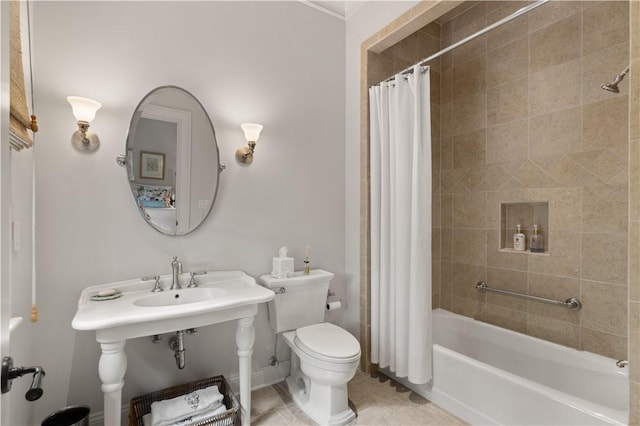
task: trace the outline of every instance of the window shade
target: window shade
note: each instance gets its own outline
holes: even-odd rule
[[[21,39],[20,30],[20,2],[16,0],[10,2],[10,102],[10,141],[11,147],[17,150],[31,147],[33,143],[32,138],[27,131],[37,132],[36,116],[30,116],[25,93],[24,76]]]

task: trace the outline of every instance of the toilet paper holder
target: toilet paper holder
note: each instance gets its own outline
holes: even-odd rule
[[[331,311],[335,310],[342,309],[342,301],[339,297],[337,300],[330,300],[330,298],[334,297],[335,299],[336,294],[335,292],[330,289],[329,289],[327,294],[326,309],[327,311]]]

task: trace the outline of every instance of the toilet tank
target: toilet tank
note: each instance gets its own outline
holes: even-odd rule
[[[269,320],[272,330],[277,333],[297,329],[305,326],[324,322],[327,296],[330,282],[335,274],[322,270],[311,270],[309,275],[305,275],[301,272],[295,272],[291,278],[275,278],[270,275],[263,275],[257,279],[260,284],[274,291],[276,295],[274,299],[268,302]]]

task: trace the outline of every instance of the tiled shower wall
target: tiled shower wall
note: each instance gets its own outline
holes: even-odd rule
[[[599,88],[629,63],[628,2],[554,2],[541,7],[433,62],[432,66],[433,210],[433,305],[562,344],[622,359],[626,353],[628,192],[627,88],[621,83],[622,94],[614,95]],[[438,50],[488,25],[522,7],[522,2],[467,2],[380,54],[368,53],[368,82],[378,82]],[[506,253],[500,249],[500,204],[517,202],[549,202],[550,226],[544,230],[547,254]],[[586,306],[579,312],[496,295],[478,295],[474,286],[477,281],[486,281],[490,286],[557,299],[580,297]]]
[[[599,88],[629,64],[629,2],[550,2],[442,57],[440,101],[441,119],[441,274],[440,307],[445,309],[540,338],[619,359],[627,358],[627,306],[628,182],[628,83],[620,84],[621,94],[613,94]],[[549,202],[549,226],[542,231],[546,240],[546,254],[517,253],[500,250],[501,203]],[[453,19],[440,19],[443,47],[471,34],[522,7],[520,2],[481,2],[463,5],[449,14]],[[487,281],[487,286],[556,299],[581,298],[583,310],[575,312],[559,307],[493,294],[480,294],[474,289],[477,281]]]
[[[438,108],[442,113],[442,156],[434,152],[434,170],[443,169],[442,215],[434,214],[434,235],[444,226],[442,245],[442,280],[434,277],[434,304],[546,338],[630,361],[630,424],[640,424],[640,214],[640,6],[640,1],[572,3],[552,2],[472,46],[458,49],[440,62],[442,85]],[[362,172],[362,254],[361,339],[363,346],[363,369],[368,370],[369,340],[368,200],[368,148],[366,87],[403,67],[392,69],[386,53],[375,55],[365,53],[386,44],[386,38],[435,20],[440,15],[432,12],[444,2],[422,2],[363,43]],[[552,225],[545,233],[549,255],[513,254],[496,251],[498,201],[549,200]],[[441,26],[443,45],[522,6],[523,2],[468,2],[436,20]],[[529,292],[550,297],[580,296],[590,306],[577,315],[554,307],[513,305],[514,299],[480,298],[468,288],[479,278],[486,278],[492,286],[507,288],[514,283]],[[465,132],[450,120],[463,118],[467,106],[453,88],[453,79],[461,80],[465,62],[484,56],[484,66],[478,70],[484,78],[475,92],[485,99],[485,117],[477,118],[483,125]],[[608,94],[598,88],[629,64],[632,70],[621,85],[621,95]],[[469,226],[466,218],[477,215],[469,209],[479,204],[462,204],[464,197],[473,200],[484,196],[484,225]],[[526,117],[523,105],[499,108],[509,90],[526,98]],[[465,238],[466,229],[480,231],[479,257],[464,247],[475,242]],[[526,139],[516,140],[518,120],[527,120]],[[513,82],[524,78],[525,62],[527,84],[517,88]],[[484,138],[466,139],[463,134],[484,133]],[[465,139],[475,154],[465,158]],[[628,198],[624,197],[625,174],[629,176]],[[559,23],[566,19],[570,28],[560,28]],[[372,68],[384,74],[376,80]],[[623,149],[626,131],[629,150]],[[441,197],[436,194],[434,203],[437,207]],[[534,123],[543,123],[543,127],[531,128]],[[557,49],[566,41],[569,48]],[[500,276],[510,279],[501,285]],[[630,53],[625,51],[630,37]],[[523,117],[512,117],[519,110]],[[629,322],[627,333],[622,325]]]

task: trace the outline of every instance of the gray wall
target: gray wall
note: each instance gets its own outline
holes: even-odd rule
[[[344,135],[345,23],[296,2],[39,2],[34,4],[34,56],[36,107],[41,127],[37,157],[38,271],[41,319],[37,326],[38,349],[35,359],[47,369],[45,396],[36,404],[36,419],[67,404],[89,403],[95,412],[103,409],[97,369],[99,349],[91,332],[74,332],[70,325],[80,291],[87,286],[155,273],[169,273],[172,255],[181,257],[185,271],[204,269],[240,269],[255,276],[269,272],[279,246],[287,245],[301,270],[304,246],[310,244],[312,266],[336,272],[333,286],[340,297],[345,294],[344,237]],[[154,87],[168,84],[181,86],[198,97],[212,118],[220,147],[221,161],[227,165],[211,217],[194,234],[176,239],[160,235],[143,223],[132,202],[125,171],[114,163],[116,155],[123,153],[129,120],[138,101]],[[208,327],[187,340],[188,367],[179,372],[166,345],[153,346],[146,338],[127,343],[129,365],[124,394],[125,403],[132,396],[196,378],[237,372],[234,342],[235,323]],[[91,126],[103,143],[96,153],[87,155],[74,151],[68,140],[76,125],[66,100],[67,95],[87,96],[104,104]],[[273,350],[273,336],[267,323],[266,307],[257,314],[253,368],[268,373],[267,361]],[[252,166],[244,167],[235,163],[235,150],[246,143],[239,125],[251,121],[265,124]],[[329,318],[340,323],[343,311]]]

